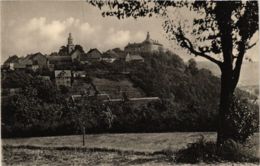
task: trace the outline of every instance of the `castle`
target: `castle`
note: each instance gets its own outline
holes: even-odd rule
[[[132,54],[147,53],[153,53],[164,52],[165,50],[162,44],[161,44],[157,41],[151,39],[150,36],[149,32],[147,32],[147,36],[145,40],[143,42],[139,43],[128,43],[128,44],[125,48],[125,52],[128,53]]]

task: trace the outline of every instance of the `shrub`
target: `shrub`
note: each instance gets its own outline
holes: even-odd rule
[[[226,141],[225,142],[219,150],[214,142],[206,142],[206,141],[203,136],[199,139],[199,140],[193,143],[189,144],[188,144],[187,148],[179,150],[180,151],[175,152],[175,161],[181,163],[189,163],[210,162],[219,162],[223,161],[240,162],[259,162],[259,158],[257,156],[257,151],[252,150],[252,147],[248,147],[246,144],[241,144],[231,139],[230,139]],[[168,157],[168,154],[164,154],[167,155]]]
[[[253,147],[249,147],[244,144],[239,143],[234,141],[235,140],[229,139],[226,141],[225,141],[220,150],[221,158],[224,160],[240,162],[248,162],[253,161],[251,162],[258,161],[260,160],[258,159],[257,159],[256,155],[253,154],[255,153],[251,148]]]
[[[230,107],[230,111],[228,116],[227,119],[229,123],[229,138],[232,139],[237,142],[241,143],[245,143],[248,139],[251,136],[258,130],[259,118],[257,105],[254,105],[247,100],[247,99],[237,95],[233,97],[233,99],[232,103]]]
[[[217,150],[216,146],[214,142],[206,142],[204,136],[200,136],[202,137],[197,141],[193,143],[188,144],[187,148],[183,149],[180,150],[175,153],[175,160],[176,162],[187,163],[196,163],[204,161],[204,162],[215,161],[219,161],[219,159],[217,155]]]

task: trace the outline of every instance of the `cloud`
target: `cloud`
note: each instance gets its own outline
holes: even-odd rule
[[[89,35],[94,33],[95,31],[94,27],[91,27],[89,23],[86,22],[82,24],[79,26],[80,32],[81,30],[82,35]]]
[[[25,55],[33,52],[37,52],[39,51],[45,53],[49,53],[54,51],[58,51],[60,46],[66,44],[68,32],[76,32],[72,35],[78,36],[80,39],[82,35],[87,36],[85,35],[91,34],[95,32],[95,27],[90,26],[90,24],[86,22],[83,23],[78,19],[71,17],[64,20],[48,20],[44,17],[40,17],[38,18],[33,18],[29,20],[23,25],[19,25],[13,26],[14,30],[13,31],[13,35],[10,35],[9,39],[12,43],[13,47],[12,48],[17,52],[14,54]]]
[[[145,38],[146,32],[138,31],[139,32],[134,32],[127,29],[121,29],[117,27],[109,28],[99,25],[98,23],[94,25],[87,22],[82,22],[81,20],[70,17],[63,20],[50,20],[44,17],[36,17],[30,19],[26,22],[18,24],[14,22],[10,30],[11,34],[6,36],[6,42],[3,46],[6,51],[11,54],[8,55],[16,54],[19,56],[24,56],[31,53],[40,52],[47,54],[52,53],[50,52],[58,51],[61,46],[67,44],[67,37],[69,32],[71,32],[74,40],[74,44],[78,44],[82,45],[86,52],[91,48],[97,48],[103,51],[113,48],[117,47],[124,48],[128,42],[142,42]]]
[[[108,29],[105,41],[104,40],[104,45],[110,48],[113,47],[119,47],[123,48],[125,46],[130,42],[140,42],[144,40],[145,38],[145,33],[140,31],[136,32],[132,32],[128,30],[116,30],[113,28],[109,28],[111,29]]]
[[[105,38],[105,43],[103,43],[109,46],[114,46],[116,45],[120,47],[126,44],[130,39],[130,31],[126,30],[125,31],[123,30],[116,31],[113,29],[109,29],[108,31],[108,35],[106,39]]]

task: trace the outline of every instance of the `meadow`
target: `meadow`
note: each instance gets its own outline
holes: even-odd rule
[[[177,132],[175,133],[144,133],[138,134],[134,133],[124,134],[101,134],[85,135],[85,147],[82,146],[82,135],[49,137],[41,137],[6,139],[2,139],[3,165],[47,165],[51,163],[53,165],[177,165],[173,162],[173,158],[166,157],[163,152],[169,150],[176,151],[186,147],[188,144],[196,141],[203,135],[207,141],[215,141],[216,137],[216,133],[210,132],[205,133],[197,132]],[[251,144],[256,156],[260,157],[258,147],[259,132],[253,136]],[[249,163],[231,163],[236,165],[247,164]],[[229,163],[217,163],[222,165],[226,165]],[[208,165],[215,165],[215,163]]]

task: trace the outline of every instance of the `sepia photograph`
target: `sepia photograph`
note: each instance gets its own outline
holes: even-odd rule
[[[259,100],[259,2],[255,0],[222,1],[218,0],[205,1],[201,0],[10,0],[0,0],[1,17],[0,21],[1,93],[1,165],[6,166],[71,166],[182,166],[186,165],[203,166],[256,166],[260,165]]]

